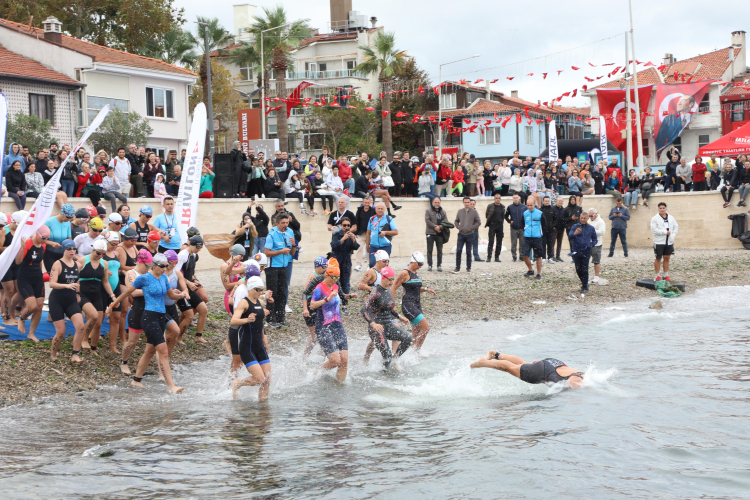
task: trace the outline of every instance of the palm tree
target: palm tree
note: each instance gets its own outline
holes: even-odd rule
[[[271,67],[274,71],[276,82],[276,96],[284,99],[287,94],[285,82],[286,72],[289,67],[288,53],[297,46],[302,39],[309,37],[310,31],[303,21],[288,21],[287,14],[283,7],[277,6],[272,8],[263,8],[265,17],[254,16],[254,24],[248,29],[258,44],[262,35],[264,48],[273,52]],[[287,105],[283,101],[277,115],[277,132],[281,151],[288,151],[288,136]],[[265,73],[265,68],[260,69]]]
[[[240,67],[261,68],[261,60],[260,47],[243,41],[238,46],[228,51],[228,61]],[[272,51],[264,46],[265,53],[263,59],[263,64],[267,67],[257,72],[257,88],[269,85],[270,73],[267,71],[272,61]],[[266,127],[269,125],[266,120]]]
[[[390,111],[391,101],[389,86],[396,74],[402,69],[406,59],[406,52],[395,48],[395,32],[379,32],[374,41],[373,47],[365,46],[358,47],[364,52],[365,60],[355,67],[355,71],[360,71],[366,74],[377,73],[379,82],[383,90],[382,111]],[[383,149],[390,158],[393,152],[392,139],[392,129],[391,118],[387,116],[382,118]]]
[[[165,34],[159,42],[150,39],[146,44],[146,56],[161,60],[170,64],[178,64],[190,68],[194,68],[199,58],[198,54],[193,50],[194,46],[190,39],[188,34],[179,29],[175,29]]]
[[[208,97],[209,89],[207,84],[208,59],[210,52],[228,45],[233,39],[232,35],[220,25],[218,18],[209,18],[198,16],[197,23],[205,23],[209,26],[202,26],[199,24],[195,33],[186,32],[186,40],[200,53],[202,53],[199,70],[202,92],[202,102],[208,107]],[[209,135],[212,131],[208,131],[206,139],[206,144],[205,151],[209,151]],[[206,30],[208,33],[208,53],[206,53],[206,47],[205,42]]]

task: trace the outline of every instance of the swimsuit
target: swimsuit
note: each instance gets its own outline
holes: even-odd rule
[[[48,301],[49,314],[53,322],[63,320],[66,316],[70,319],[73,315],[82,313],[78,300],[76,290],[67,289],[52,289]],[[64,284],[71,284],[79,282],[79,272],[78,265],[75,261],[72,266],[68,266],[60,259],[61,269],[57,279],[57,283]]]
[[[417,274],[407,268],[406,270],[409,274],[409,280],[402,284],[404,291],[401,304],[402,312],[409,321],[411,325],[417,325],[424,317],[421,306],[421,295],[422,281]]]
[[[234,313],[231,306],[230,308],[229,299],[232,290],[225,290],[224,300],[225,310],[230,314]],[[240,274],[230,274],[229,277],[230,283],[234,283],[238,281],[242,275]],[[245,267],[241,264],[232,269],[244,268]]]
[[[110,257],[105,253],[101,258],[108,263],[109,270],[112,274],[108,279],[112,292],[115,296],[115,298],[119,297],[121,294],[119,275],[120,264],[119,257]],[[107,307],[113,303],[114,299],[107,295],[102,285],[102,295],[104,298],[105,307]],[[112,310],[115,311],[122,311],[122,301]]]
[[[44,244],[39,247],[34,246],[33,241],[29,238],[25,244],[24,256],[22,262],[18,265],[17,280],[18,293],[25,299],[29,297],[44,298],[45,294],[44,280],[41,265],[46,247]]]
[[[563,381],[565,381],[574,376],[584,378],[583,372],[576,372],[564,377],[558,374],[556,370],[562,366],[567,366],[563,362],[553,358],[547,358],[543,360],[521,365],[520,372],[520,377],[522,381],[532,384],[537,384],[541,383],[554,384]]]
[[[256,364],[264,365],[270,362],[263,340],[263,324],[265,313],[260,302],[252,302],[247,297],[242,300],[247,301],[248,307],[242,314],[241,318],[248,318],[250,314],[256,314],[256,319],[251,323],[242,325],[239,330],[239,341],[238,348],[239,354],[243,363],[246,367]]]
[[[97,311],[104,311],[104,302],[102,290],[103,289],[104,267],[100,261],[97,268],[93,268],[90,261],[90,256],[85,256],[85,266],[81,269],[79,277],[81,299],[80,304],[83,309],[84,304],[91,303]]]
[[[144,296],[132,296],[132,303],[130,311],[128,315],[128,329],[136,333],[142,333],[142,318],[145,307],[145,300]],[[134,269],[130,270],[136,275],[136,279],[141,275]]]
[[[395,302],[389,290],[379,285],[373,288],[362,309],[362,313],[368,325],[368,333],[372,341],[381,354],[387,368],[393,357],[388,340],[401,342],[395,356],[400,356],[410,347],[412,340],[411,334],[393,324],[394,318],[398,318],[398,314],[395,309]],[[383,327],[383,333],[379,333],[369,324],[373,322]]]

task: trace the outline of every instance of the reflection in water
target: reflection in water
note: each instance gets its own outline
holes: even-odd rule
[[[545,317],[545,323],[479,323],[467,326],[461,335],[432,334],[425,347],[431,356],[421,360],[407,353],[403,375],[353,362],[347,382],[339,385],[330,374],[315,379],[311,374],[323,360],[318,352],[304,365],[297,355],[274,357],[274,384],[269,402],[259,403],[252,388],[233,402],[226,382],[227,360],[176,367],[188,388],[182,396],[169,395],[153,377],[145,379],[147,391],[108,388],[78,397],[51,398],[30,405],[0,410],[0,488],[2,500],[29,498],[79,498],[138,499],[170,498],[223,499],[376,498],[380,499],[493,498],[736,498],[746,496],[750,481],[745,465],[750,459],[750,426],[747,422],[750,372],[746,361],[750,289],[740,288],[722,294],[725,318],[718,330],[708,318],[715,290],[667,301],[663,313],[643,313],[644,305],[624,303],[622,311],[592,308],[583,316],[592,322],[572,324],[566,317]],[[500,347],[530,360],[552,355],[586,371],[586,388],[575,391],[528,385],[505,374],[489,370],[471,371],[467,365],[491,347]],[[350,339],[351,352],[363,352],[366,340]],[[508,331],[531,332],[510,341]],[[569,325],[562,329],[550,329],[549,325]]]

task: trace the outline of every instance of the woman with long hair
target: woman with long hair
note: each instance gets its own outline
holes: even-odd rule
[[[77,294],[80,288],[79,277],[79,266],[76,260],[76,247],[72,240],[68,239],[62,242],[63,256],[52,265],[50,272],[50,278],[49,282],[51,290],[49,297],[49,315],[52,320],[56,333],[51,342],[51,360],[57,360],[59,348],[64,339],[66,332],[65,316],[69,319],[74,326],[75,330],[73,341],[73,349],[70,361],[74,363],[83,363],[80,353],[84,332],[84,324],[82,313]]]
[[[26,202],[26,193],[27,185],[26,178],[21,169],[21,160],[14,160],[5,175],[7,193],[13,200],[19,210],[23,210]]]

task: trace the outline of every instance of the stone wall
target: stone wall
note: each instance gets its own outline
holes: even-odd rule
[[[721,197],[718,191],[674,194],[655,194],[650,197],[650,208],[640,207],[632,212],[627,235],[629,247],[650,247],[653,243],[649,226],[651,218],[657,213],[657,205],[661,200],[668,204],[668,212],[675,217],[680,226],[676,241],[677,248],[720,249],[741,248],[740,241],[731,237],[731,222],[726,216],[736,213],[745,213],[743,209],[736,207],[738,197],[734,196],[732,206],[723,210]],[[399,234],[393,240],[393,251],[395,256],[407,256],[415,251],[426,252],[424,215],[428,205],[427,199],[403,199],[398,201],[404,207],[395,213]],[[198,214],[198,228],[205,234],[228,233],[234,229],[248,205],[248,200],[226,199],[200,200]],[[301,262],[309,262],[329,251],[331,235],[326,226],[327,217],[316,203],[319,214],[315,218],[300,214],[298,203],[293,199],[286,207],[301,221],[302,241]],[[605,236],[605,246],[609,244],[610,221],[606,218],[615,203],[610,195],[584,197],[583,209],[595,208],[605,217],[607,232]],[[452,220],[462,205],[461,198],[443,199],[443,207]],[[142,204],[150,204],[156,213],[160,212],[159,201],[146,199],[133,199],[130,205],[132,214],[136,214]],[[207,251],[202,251],[198,269],[209,269],[219,267],[219,261],[209,255]],[[3,197],[1,209],[6,215],[16,211],[13,201]],[[482,197],[478,202],[478,208],[484,224],[484,209],[493,200]],[[77,208],[89,205],[88,199],[72,199],[71,203]],[[261,200],[263,207],[273,212],[273,200]],[[480,237],[487,238],[487,231],[483,226],[480,230]],[[506,225],[505,245],[509,248],[510,242]],[[356,212],[359,201],[352,201],[352,211]],[[455,243],[455,231],[449,244],[451,248]],[[503,204],[513,203],[510,198],[503,198]],[[32,207],[34,201],[28,200],[27,209]]]

